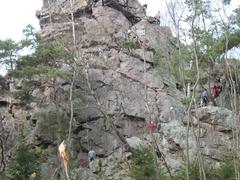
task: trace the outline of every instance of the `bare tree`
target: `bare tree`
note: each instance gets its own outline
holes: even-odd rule
[[[190,19],[191,37],[193,41],[193,55],[195,63],[196,69],[196,76],[197,74],[196,80],[193,87],[193,91],[190,102],[188,108],[187,112],[188,118],[187,126],[186,139],[186,149],[187,153],[186,160],[186,179],[189,180],[189,161],[190,163],[189,154],[189,136],[190,126],[192,126],[192,121],[193,119],[191,110],[195,100],[196,96],[196,88],[199,82],[200,78],[199,64],[199,60],[197,50],[197,42],[195,28],[195,24],[198,19],[198,11],[197,7],[198,7],[195,1],[192,1],[191,4],[194,9],[193,8],[193,13],[189,19]],[[206,180],[206,176],[201,159],[201,155],[200,148],[199,144],[198,139],[196,139],[198,156],[198,161],[199,167],[200,179],[202,179]],[[195,109],[197,108],[195,104]]]
[[[171,19],[171,21],[175,30],[176,36],[177,34],[177,39],[178,55],[177,60],[179,65],[178,68],[178,73],[181,81],[186,92],[185,93],[185,94],[190,95],[190,93],[191,92],[187,91],[191,89],[187,88],[190,87],[190,83],[188,83],[188,86],[186,84],[185,79],[184,68],[182,63],[182,59],[179,59],[182,57],[181,53],[181,44],[180,40],[181,38],[180,29],[181,25],[180,24],[182,20],[183,22],[183,16],[185,12],[185,7],[184,3],[179,0],[169,0],[165,2],[167,8],[168,14]]]
[[[229,62],[228,53],[229,47],[233,47],[230,44],[230,34],[232,35],[230,32],[230,20],[226,12],[226,10],[223,6],[223,13],[219,13],[224,29],[223,35],[224,33],[225,50],[224,55],[221,57],[224,58],[224,59],[226,70],[227,79],[230,85],[230,93],[229,91],[230,97],[230,102],[232,111],[236,114],[236,116],[234,120],[236,125],[232,132],[233,136],[233,145],[234,143],[233,150],[234,150],[233,155],[234,169],[235,173],[235,177],[236,179],[240,179],[240,172],[239,168],[240,168],[239,164],[240,158],[240,152],[239,154],[240,146],[239,138],[240,132],[240,123],[239,114],[240,114],[238,106],[238,101],[240,97],[237,93],[237,78],[234,79],[234,74],[233,69],[230,65]]]
[[[0,113],[0,174],[2,174],[5,170],[6,165],[5,160],[4,141],[3,139],[7,138],[6,137],[4,138],[5,135],[4,134],[5,132],[2,121],[3,119]]]

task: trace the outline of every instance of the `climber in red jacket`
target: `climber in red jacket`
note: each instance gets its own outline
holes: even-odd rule
[[[215,83],[212,88],[212,96],[214,99],[217,95],[217,85]]]
[[[147,126],[147,128],[151,133],[154,132],[157,127],[155,123],[154,124],[152,120]]]
[[[222,91],[222,82],[221,84],[220,80],[217,79],[216,84],[215,82],[212,88],[212,91],[213,103],[216,107],[217,103],[216,105],[217,102],[217,98],[220,94]]]
[[[219,81],[218,83],[213,85],[212,90],[212,97],[215,98],[219,96],[222,91],[222,85]]]

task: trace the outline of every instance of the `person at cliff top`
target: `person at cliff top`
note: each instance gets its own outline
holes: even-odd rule
[[[146,14],[147,6],[149,5],[145,4],[144,3],[143,8]]]
[[[202,97],[201,95],[202,99],[202,102],[204,106],[207,106],[209,101],[208,94],[208,92],[206,88],[205,87],[202,93]]]
[[[160,25],[160,11],[158,11],[158,12],[155,16],[156,20],[156,24],[159,25]]]
[[[92,148],[88,153],[89,160],[92,161],[96,159],[96,153]]]

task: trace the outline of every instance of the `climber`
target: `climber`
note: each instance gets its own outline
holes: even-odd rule
[[[205,87],[202,93],[202,97],[201,95],[202,99],[202,104],[205,106],[207,106],[209,101],[208,96],[208,92],[206,88]]]
[[[152,121],[147,125],[147,129],[149,129],[151,133],[157,128],[156,124]]]
[[[160,25],[160,11],[158,11],[158,12],[155,16],[156,20],[156,24],[159,25]]]
[[[222,91],[222,82],[221,84],[220,80],[216,80],[218,81],[213,85],[212,90],[212,96],[213,98],[217,98],[220,94]]]
[[[146,15],[147,6],[149,5],[145,4],[144,3],[143,8]]]
[[[89,161],[92,161],[96,159],[96,152],[91,148],[89,152],[88,151],[88,155]]]
[[[217,85],[215,83],[212,88],[212,96],[214,99],[217,95]]]

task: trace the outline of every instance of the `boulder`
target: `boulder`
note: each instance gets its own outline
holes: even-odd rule
[[[170,28],[163,27],[151,24],[146,20],[144,18],[143,20],[133,26],[132,26],[131,30],[135,33],[141,42],[145,45],[147,49],[154,49],[155,51],[159,51],[162,57],[169,61],[170,59],[170,55],[172,51],[177,43],[177,41],[172,35]]]
[[[139,21],[143,18],[145,17],[145,12],[143,8],[139,2],[138,0],[124,1],[126,0],[105,0],[104,3],[105,5],[113,8],[125,15],[130,22],[135,23]],[[128,5],[127,3],[128,1]]]
[[[237,116],[231,111],[227,109],[222,107],[208,106],[206,107],[205,107],[198,109],[198,113],[199,119],[200,121],[214,126],[216,131],[222,132],[226,132],[230,131],[235,127],[236,127],[237,122],[236,120]]]
[[[120,12],[112,8],[105,6],[103,7],[101,7],[93,8],[93,15],[101,25],[102,25],[109,35],[114,35],[116,38],[121,39],[125,37],[128,29],[130,28],[131,24],[125,16]]]
[[[86,168],[76,168],[78,169],[73,169],[71,172],[71,179],[76,180],[97,180],[98,178],[95,174],[91,172],[92,171]]]
[[[37,112],[32,115],[32,117],[31,121],[34,121],[36,125],[34,129],[34,135],[36,138],[37,143],[39,143],[39,139],[40,141],[40,142],[47,145],[53,143],[51,144],[56,144],[61,143],[57,141],[64,139],[65,136],[68,131],[68,122],[67,120],[68,118],[64,112],[57,110],[59,109],[52,108],[48,108],[50,109],[41,109]]]
[[[154,55],[153,51],[149,51],[145,50],[144,52],[144,49],[135,49],[133,50],[134,56],[136,56],[139,60],[140,58],[143,62],[144,60],[148,63],[152,63],[153,64],[157,62],[154,62]]]
[[[128,138],[126,139],[130,147],[134,148],[138,148],[146,146],[145,147],[147,146],[146,142],[145,142],[138,137],[133,137],[135,136]]]

